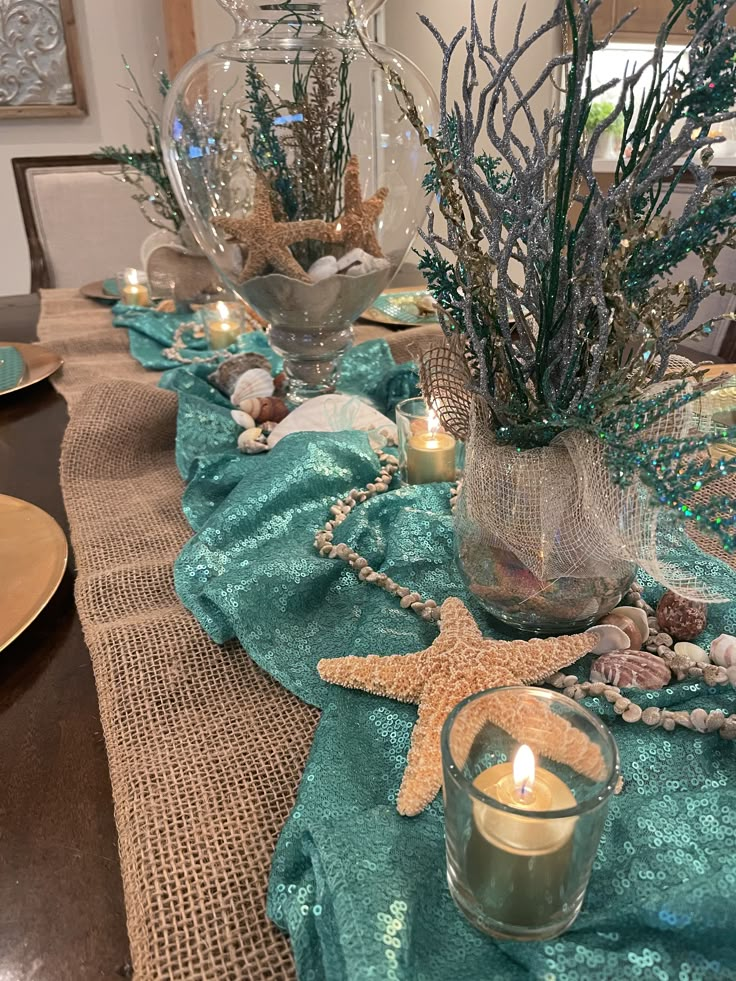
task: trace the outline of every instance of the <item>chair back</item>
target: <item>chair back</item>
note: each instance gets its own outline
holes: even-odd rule
[[[701,304],[694,324],[702,324],[713,318],[714,324],[711,335],[686,340],[685,344],[690,348],[695,348],[702,352],[704,356],[711,355],[723,358],[728,361],[736,360],[736,323],[726,320],[718,320],[724,313],[736,313],[736,296],[729,294],[722,296],[715,294]],[[719,281],[726,283],[736,282],[736,250],[724,249],[718,259],[717,268]],[[679,280],[686,280],[691,276],[699,280],[703,277],[703,268],[701,260],[696,255],[689,255],[673,272],[673,277]],[[685,208],[691,189],[684,181],[675,191],[672,196],[669,209],[674,217],[679,217]],[[730,172],[720,169],[718,176],[733,176]]]
[[[43,288],[74,287],[113,276],[123,268],[140,266],[141,243],[155,230],[142,215],[138,203],[133,200],[131,187],[114,178],[121,171],[116,163],[89,156],[17,158],[12,161],[29,247],[31,262],[31,293]]]

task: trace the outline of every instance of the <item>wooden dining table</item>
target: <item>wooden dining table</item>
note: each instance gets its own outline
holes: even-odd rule
[[[39,619],[0,655],[0,978],[4,981],[86,981],[132,977],[110,783],[91,662],[73,603],[73,555],[61,588]],[[68,420],[66,403],[47,380],[17,393],[0,396],[0,493],[27,500],[48,512],[68,531],[58,474],[61,443]],[[0,299],[0,343],[35,340],[39,306],[36,295]]]
[[[110,781],[91,662],[73,602],[74,556],[60,589],[36,622],[0,655],[0,967],[0,981],[80,981],[132,977]],[[0,493],[25,499],[48,512],[68,531],[59,481],[60,448],[68,420],[67,405],[48,380],[16,393],[0,396]],[[0,343],[35,341],[39,306],[37,296],[0,298]]]

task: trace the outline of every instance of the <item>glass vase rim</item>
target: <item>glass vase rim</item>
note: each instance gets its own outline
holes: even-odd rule
[[[209,55],[213,54],[223,60],[232,61],[241,61],[252,60],[254,54],[284,51],[316,51],[327,48],[352,52],[366,52],[357,38],[322,31],[312,34],[297,34],[282,35],[272,32],[266,34],[242,35],[226,40],[218,42],[203,53]]]
[[[550,820],[577,818],[601,807],[614,793],[621,775],[621,767],[618,747],[610,730],[600,718],[576,702],[557,692],[530,686],[518,685],[488,689],[472,694],[459,703],[448,716],[443,726],[441,736],[441,750],[444,770],[449,771],[453,778],[472,799],[496,811],[517,817],[521,815],[519,810],[488,796],[478,789],[474,784],[458,767],[449,745],[450,735],[454,722],[462,711],[473,702],[500,692],[533,692],[535,696],[560,704],[589,717],[602,740],[612,749],[610,770],[601,789],[594,795],[567,809],[541,811],[525,810],[521,816],[529,819]]]
[[[425,411],[425,415],[429,414],[430,409],[429,405],[423,396],[413,396],[403,400],[397,405],[395,410],[397,414],[400,413],[408,418],[412,418],[412,417],[405,407],[422,404]]]

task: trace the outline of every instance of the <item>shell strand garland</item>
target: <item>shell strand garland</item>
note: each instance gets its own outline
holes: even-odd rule
[[[330,508],[331,517],[317,534],[313,544],[320,554],[331,559],[340,559],[357,572],[359,580],[373,584],[400,599],[402,609],[409,609],[425,621],[440,622],[441,614],[438,605],[433,600],[423,600],[420,594],[396,583],[387,575],[373,570],[366,559],[343,543],[334,544],[334,531],[347,517],[357,505],[388,491],[395,475],[399,469],[399,460],[395,457],[381,452],[379,458],[382,468],[375,481],[362,490],[353,489],[346,497],[337,500]]]
[[[195,356],[188,358],[181,353],[186,347],[183,334],[191,332],[196,336],[196,332],[201,329],[200,325],[193,321],[181,324],[175,331],[172,346],[163,350],[163,356],[168,359],[183,364],[205,364],[220,361],[230,356],[230,352],[226,350],[209,356]]]
[[[410,610],[423,620],[438,623],[441,619],[440,609],[435,601],[423,599],[420,594],[396,583],[385,574],[375,571],[365,558],[344,543],[334,544],[335,532],[357,505],[388,491],[399,468],[399,460],[388,454],[380,453],[381,469],[375,481],[362,489],[352,489],[346,497],[337,500],[330,508],[331,516],[315,537],[314,546],[322,556],[344,562],[356,572],[360,581],[368,582],[399,598],[401,607]],[[623,694],[621,688],[601,682],[580,682],[577,676],[556,672],[546,682],[578,702],[588,697],[602,697],[613,706],[615,713],[628,723],[642,723],[651,728],[661,728],[671,732],[678,726],[703,733],[718,732],[722,739],[736,741],[736,714],[728,715],[718,710],[709,712],[700,708],[689,711],[673,711],[652,706],[644,709]],[[686,671],[687,677],[704,680],[709,686],[733,684],[736,688],[736,672],[712,664],[707,665],[690,662]],[[631,603],[648,613],[652,608],[641,599],[637,589],[631,587],[638,598]],[[453,510],[459,492],[454,484],[450,493]]]
[[[736,714],[730,716],[719,710],[709,712],[701,708],[690,711],[673,711],[652,706],[644,709],[623,694],[620,688],[601,682],[580,682],[576,676],[558,673],[548,678],[547,682],[577,702],[589,697],[602,697],[612,704],[616,714],[622,717],[625,722],[632,723],[640,722],[652,728],[660,727],[671,732],[678,726],[704,733],[719,732],[721,738],[728,740],[736,740]],[[729,684],[728,677],[716,684]]]

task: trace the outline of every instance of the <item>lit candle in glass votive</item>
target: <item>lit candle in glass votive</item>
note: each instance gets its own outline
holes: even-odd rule
[[[442,729],[442,747],[448,882],[453,899],[472,924],[493,937],[537,941],[558,936],[570,927],[580,911],[605,823],[608,803],[617,786],[620,771],[617,747],[609,731],[598,718],[571,699],[546,689],[519,687],[490,690],[471,696],[453,710]]]
[[[414,435],[408,441],[406,451],[406,460],[407,480],[409,484],[423,484],[450,481],[455,481],[457,472],[456,455],[457,441],[448,434],[440,431],[440,422],[436,412],[430,409],[427,416],[428,432]]]
[[[123,275],[123,281],[121,289],[121,300],[124,305],[138,307],[151,307],[151,302],[150,291],[145,280],[145,276],[135,269],[127,269]]]
[[[227,348],[235,342],[242,332],[242,316],[237,317],[227,304],[221,301],[216,304],[216,316],[210,313],[206,319],[206,329],[209,347],[213,350],[222,350]]]
[[[570,789],[559,777],[537,765],[532,750],[522,744],[512,762],[496,765],[482,772],[472,783],[481,793],[509,809],[493,810],[478,800],[473,801],[473,826],[466,859],[468,881],[494,920],[520,927],[533,928],[542,926],[558,915],[572,860],[572,840],[577,820],[573,817],[555,819],[538,815],[575,809],[577,802]]]

